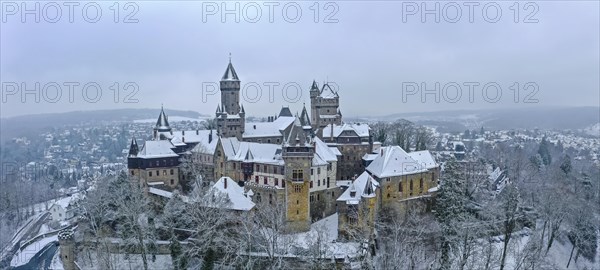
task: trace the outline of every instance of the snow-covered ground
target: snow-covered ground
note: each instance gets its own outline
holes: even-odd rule
[[[358,255],[359,248],[359,244],[355,242],[337,242],[338,234],[338,214],[336,213],[312,224],[310,231],[301,233],[281,235],[282,244],[288,244],[291,246],[304,249],[308,249],[317,244],[317,241],[320,241],[322,245],[326,247],[325,257],[354,257]]]
[[[556,239],[548,253],[543,259],[542,268],[559,269],[566,269],[572,247],[572,244],[564,237]],[[521,258],[524,248],[531,239],[531,234],[534,232],[526,233],[523,231],[516,232],[511,239],[509,244],[511,251],[507,254],[506,263],[506,269],[515,269],[518,263]],[[570,265],[568,269],[600,269],[600,248],[597,250],[596,261],[592,262],[580,255],[576,262],[575,259],[575,255],[577,251],[576,249],[574,253]],[[501,253],[503,244],[500,240],[494,243],[494,247],[498,252],[499,255]],[[523,269],[522,265],[519,269]]]
[[[48,244],[52,242],[58,241],[57,235],[53,235],[46,238],[43,238],[27,246],[23,249],[17,252],[13,257],[11,261],[11,266],[15,267],[23,265],[29,262],[32,257],[40,251]]]

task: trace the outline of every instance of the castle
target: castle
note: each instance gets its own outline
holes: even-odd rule
[[[408,153],[398,146],[382,147],[380,142],[374,142],[370,127],[363,123],[344,123],[340,109],[339,95],[327,82],[320,87],[314,80],[310,88],[310,117],[305,105],[300,114],[293,115],[288,107],[283,107],[276,116],[268,117],[267,122],[247,122],[244,108],[240,101],[240,80],[230,60],[220,82],[221,103],[217,105],[215,114],[216,130],[202,130],[173,131],[169,125],[167,116],[162,108],[153,131],[153,137],[140,148],[135,137],[131,142],[128,158],[128,169],[131,178],[136,179],[147,192],[157,196],[186,185],[194,176],[181,172],[182,158],[192,155],[194,160],[206,168],[203,172],[205,179],[218,186],[220,190],[246,197],[247,205],[238,209],[257,210],[269,205],[284,207],[286,228],[290,232],[308,231],[311,223],[338,212],[340,233],[347,233],[372,227],[377,210],[388,208],[400,213],[405,209],[407,202],[428,199],[436,190],[439,167],[428,151]],[[228,182],[235,183],[245,191],[233,190]]]

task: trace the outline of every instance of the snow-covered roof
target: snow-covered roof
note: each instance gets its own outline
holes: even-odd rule
[[[379,183],[374,179],[365,171],[356,179],[355,179],[339,198],[338,197],[337,201],[344,201],[348,204],[358,204],[362,198],[374,197],[376,194],[376,190],[379,186]]]
[[[54,205],[61,207],[61,208],[66,210],[71,203],[73,201],[78,197],[73,195],[61,199],[55,202]]]
[[[423,166],[420,162],[414,159],[399,146],[389,146],[380,148],[380,153],[370,164],[366,169],[368,171],[379,178],[395,176],[407,175],[427,171],[427,168]]]
[[[408,153],[411,158],[412,158],[427,169],[431,169],[437,167],[438,165],[435,160],[431,153],[427,150],[423,150],[421,151],[417,151]]]
[[[281,136],[283,131],[293,124],[296,118],[292,116],[280,116],[272,122],[249,122],[245,124],[245,128],[243,136],[245,138],[270,137]]]
[[[207,154],[213,154],[215,150],[217,143],[218,139],[215,131],[207,130],[200,130],[196,131],[185,131],[185,143],[197,143],[191,151],[193,152]],[[182,133],[173,133],[177,136]]]
[[[338,149],[334,147],[330,147],[317,137],[315,137],[313,141],[315,142],[315,153],[323,160],[328,162],[337,161],[337,153],[339,153]]]
[[[338,94],[328,85],[330,84],[325,83],[322,88],[320,94],[319,94],[321,98],[334,98],[338,97]]]
[[[218,196],[226,196],[226,199],[231,203],[225,206],[227,209],[247,211],[252,209],[255,205],[252,201],[250,197],[250,192],[245,192],[243,187],[239,186],[237,182],[228,177],[221,177],[210,189],[208,194],[212,194]]]
[[[141,150],[137,156],[143,158],[171,157],[176,157],[178,156],[172,149],[176,147],[168,140],[151,140],[145,142]]]
[[[164,190],[152,187],[149,187],[148,190],[149,193],[163,197],[171,199],[173,195],[172,192],[171,192]]]
[[[229,138],[220,138],[221,143],[223,147],[225,157],[234,157],[239,147],[240,143],[235,137],[231,137]]]
[[[240,142],[237,149],[235,151],[235,155],[232,156],[228,156],[228,159],[238,161],[253,160],[253,162],[274,164],[283,165],[283,160],[281,157],[281,145],[275,144],[268,144],[249,142]]]
[[[354,131],[360,137],[368,137],[369,135],[369,131],[370,129],[368,124],[354,123],[356,124],[351,124],[333,125],[333,137],[338,137],[345,131]],[[324,128],[323,129],[323,137],[331,137],[331,130],[332,132],[331,123]]]

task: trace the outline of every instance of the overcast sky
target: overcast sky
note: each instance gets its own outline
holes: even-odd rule
[[[151,1],[136,3],[137,11],[130,19],[138,23],[122,23],[136,7],[120,3],[118,16],[112,3],[99,3],[102,15],[96,23],[85,22],[95,18],[94,6],[87,6],[87,16],[82,16],[84,3],[73,7],[73,23],[69,22],[69,8],[60,1],[62,16],[55,19],[56,6],[40,5],[40,23],[35,23],[35,15],[27,14],[23,23],[20,3],[15,6],[3,2],[0,44],[2,93],[1,116],[7,117],[26,114],[121,108],[161,108],[192,110],[212,115],[220,99],[220,95],[209,95],[203,100],[203,84],[211,85],[220,81],[232,53],[232,62],[246,90],[241,100],[248,115],[273,115],[283,105],[290,105],[293,111],[300,111],[303,102],[309,105],[308,91],[313,79],[321,84],[325,81],[334,82],[339,88],[342,113],[347,116],[442,110],[537,106],[598,106],[600,101],[599,6],[597,1],[534,2],[528,7],[522,1],[517,9],[512,2],[497,2],[502,14],[494,24],[496,6],[488,6],[487,15],[483,16],[483,1],[474,6],[473,22],[469,22],[469,7],[459,1],[462,16],[453,24],[456,8],[440,1],[440,22],[436,24],[434,15],[427,15],[423,24],[420,10],[413,16],[402,10],[420,6],[421,2],[367,1],[338,2],[328,6],[320,1],[316,23],[314,2],[297,2],[302,14],[294,24],[294,6],[288,6],[286,17],[282,13],[284,2],[278,3],[269,22],[269,6],[259,2],[240,2],[240,22],[236,24],[234,15],[227,15],[223,23],[221,3]],[[449,93],[436,102],[433,93],[423,102],[419,93],[403,97],[403,86],[426,85],[426,89],[435,89],[435,82],[440,82],[440,94]],[[34,94],[29,94],[22,100],[23,83],[27,89],[35,89],[35,82],[40,82],[40,101],[36,103]],[[87,101],[83,97],[83,85],[92,82],[101,86],[102,96],[95,99],[95,88],[88,88]],[[302,86],[302,96],[296,99],[294,87],[288,88],[288,102],[283,98],[282,89],[285,84]],[[487,102],[481,89],[488,83],[501,86],[502,97],[496,98],[495,87],[488,88]],[[471,103],[468,89],[464,83],[476,82]],[[267,83],[279,83],[270,99]],[[67,85],[76,81],[71,102]],[[256,99],[256,84],[262,86],[262,98]],[[56,97],[55,83],[62,86],[62,96]],[[253,24],[257,5],[261,10],[261,17]],[[456,97],[456,84],[461,85],[462,97]],[[128,97],[136,86],[140,87],[133,97]],[[26,2],[31,10],[35,2]],[[120,93],[115,103],[115,89]],[[428,2],[428,7],[432,9],[435,2]],[[228,2],[228,8],[234,8],[234,3]]]

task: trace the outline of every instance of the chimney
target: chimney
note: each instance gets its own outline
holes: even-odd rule
[[[256,125],[253,125],[253,129],[257,130],[256,129]]]
[[[331,124],[331,130],[330,128],[331,133],[330,134],[330,139],[332,143],[333,141],[333,132],[334,128],[333,130],[333,124]]]
[[[182,137],[182,142],[185,143],[185,137]]]
[[[182,136],[185,136],[185,130],[182,130]]]
[[[196,135],[199,135],[199,130],[197,128],[196,133]]]
[[[211,143],[212,141],[212,129],[211,129],[209,134],[208,137],[208,143]]]
[[[224,182],[224,189],[227,189],[227,178],[223,178]]]
[[[383,147],[380,149],[380,153],[382,157],[384,153],[384,148]]]

